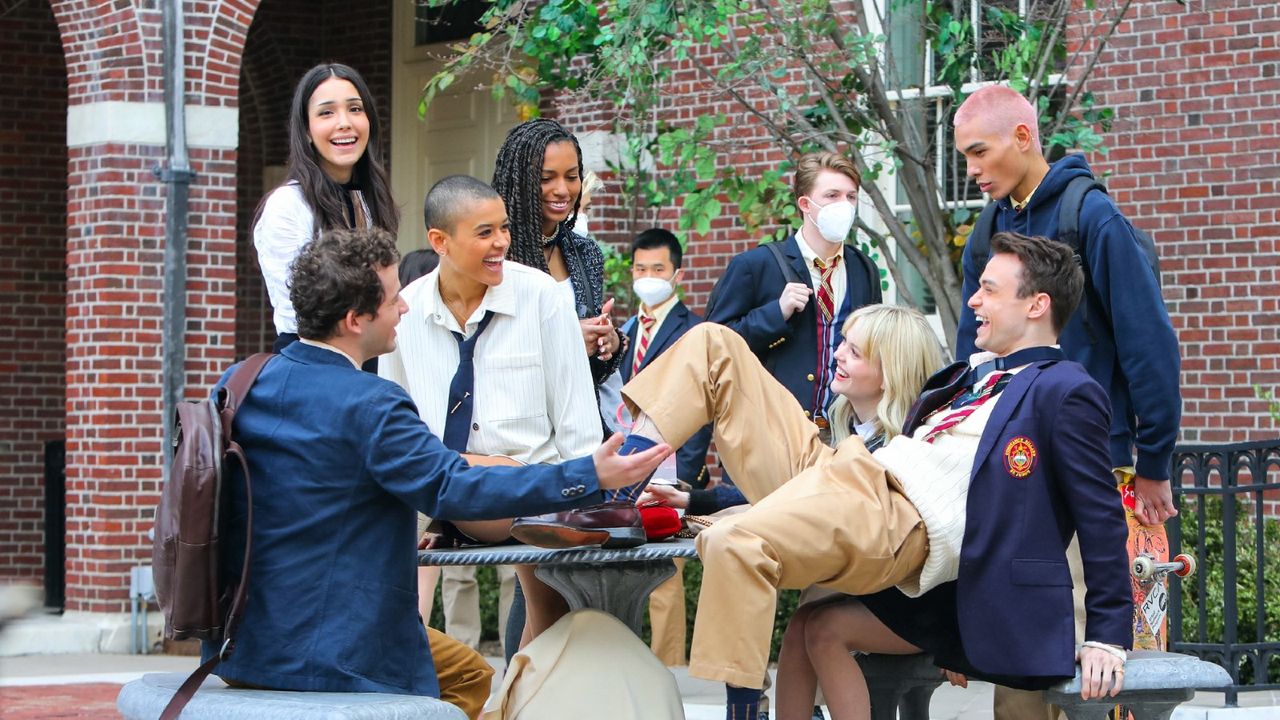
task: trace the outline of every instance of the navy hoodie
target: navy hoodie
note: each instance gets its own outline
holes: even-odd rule
[[[1158,284],[1130,224],[1106,193],[1096,191],[1086,194],[1079,219],[1079,230],[1092,286],[1059,338],[1067,357],[1084,365],[1088,372],[1110,395],[1111,411],[1110,455],[1114,468],[1135,464],[1138,476],[1161,480],[1169,478],[1171,458],[1178,434],[1181,412],[1179,347]],[[996,201],[995,232],[1010,231],[1025,235],[1057,238],[1060,196],[1072,178],[1093,175],[1083,155],[1072,154],[1053,164],[1026,207],[1016,212],[1008,198]],[[957,339],[957,359],[966,360],[975,350],[976,319],[967,304],[962,308]],[[977,291],[980,274],[966,246],[963,257],[963,301]],[[1089,330],[1082,319],[1087,306]]]

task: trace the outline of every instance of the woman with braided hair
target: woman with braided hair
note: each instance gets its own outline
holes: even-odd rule
[[[518,125],[508,135],[498,153],[492,186],[504,199],[511,225],[511,243],[507,259],[547,272],[571,292],[598,394],[599,386],[617,367],[621,360],[623,336],[613,325],[610,318],[613,302],[604,298],[602,253],[593,240],[572,232],[579,210],[584,172],[581,152],[575,136],[555,120],[535,119]],[[602,434],[607,434],[602,420]]]

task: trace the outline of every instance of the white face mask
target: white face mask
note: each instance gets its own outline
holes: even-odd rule
[[[846,240],[855,221],[855,209],[852,204],[843,200],[839,200],[828,204],[819,208],[816,218],[812,218],[823,238],[832,243],[842,243]],[[810,202],[816,205],[811,198]]]
[[[574,224],[573,231],[579,235],[586,237],[590,237],[588,219],[587,215],[580,212],[577,217]]]
[[[658,277],[643,277],[633,280],[633,291],[647,307],[653,308],[670,297],[674,291],[673,286],[670,280]]]

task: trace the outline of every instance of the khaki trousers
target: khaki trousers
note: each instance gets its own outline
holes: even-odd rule
[[[446,633],[474,649],[478,649],[482,633],[482,624],[480,614],[480,595],[475,566],[444,566],[442,570],[441,591]],[[513,600],[515,579],[514,566],[503,565],[496,568],[499,585],[499,614],[498,623],[499,639],[505,645],[505,634],[508,614]]]
[[[428,641],[441,692],[441,700],[451,703],[461,709],[473,720],[479,718],[491,692],[491,680],[494,670],[481,655],[464,644],[435,629],[426,627]]]
[[[654,655],[666,666],[682,666],[687,664],[686,651],[687,623],[683,571],[685,563],[684,558],[675,558],[675,574],[660,585],[651,593],[649,600],[649,609],[651,632],[651,640],[650,647]]]
[[[767,666],[778,589],[802,589],[815,584],[849,594],[871,593],[917,576],[927,554],[927,538],[919,513],[856,436],[833,450],[823,444],[796,400],[765,370],[740,336],[723,326],[706,323],[694,327],[622,389],[633,415],[642,410],[672,446],[680,446],[707,422],[714,422],[714,437],[722,462],[753,508],[720,521],[698,535],[697,548],[705,567],[690,660],[690,675],[758,689]]]

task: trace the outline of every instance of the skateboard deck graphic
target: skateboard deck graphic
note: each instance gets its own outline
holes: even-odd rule
[[[1161,573],[1148,580],[1130,576],[1134,601],[1133,629],[1134,637],[1134,649],[1164,651],[1167,645],[1166,615],[1168,604],[1168,583],[1167,574]],[[1118,486],[1121,494],[1128,528],[1127,550],[1130,567],[1138,557],[1145,555],[1158,563],[1166,563],[1169,559],[1169,548],[1167,536],[1164,526],[1146,526],[1139,522],[1134,513],[1135,497],[1132,479],[1121,480]]]

